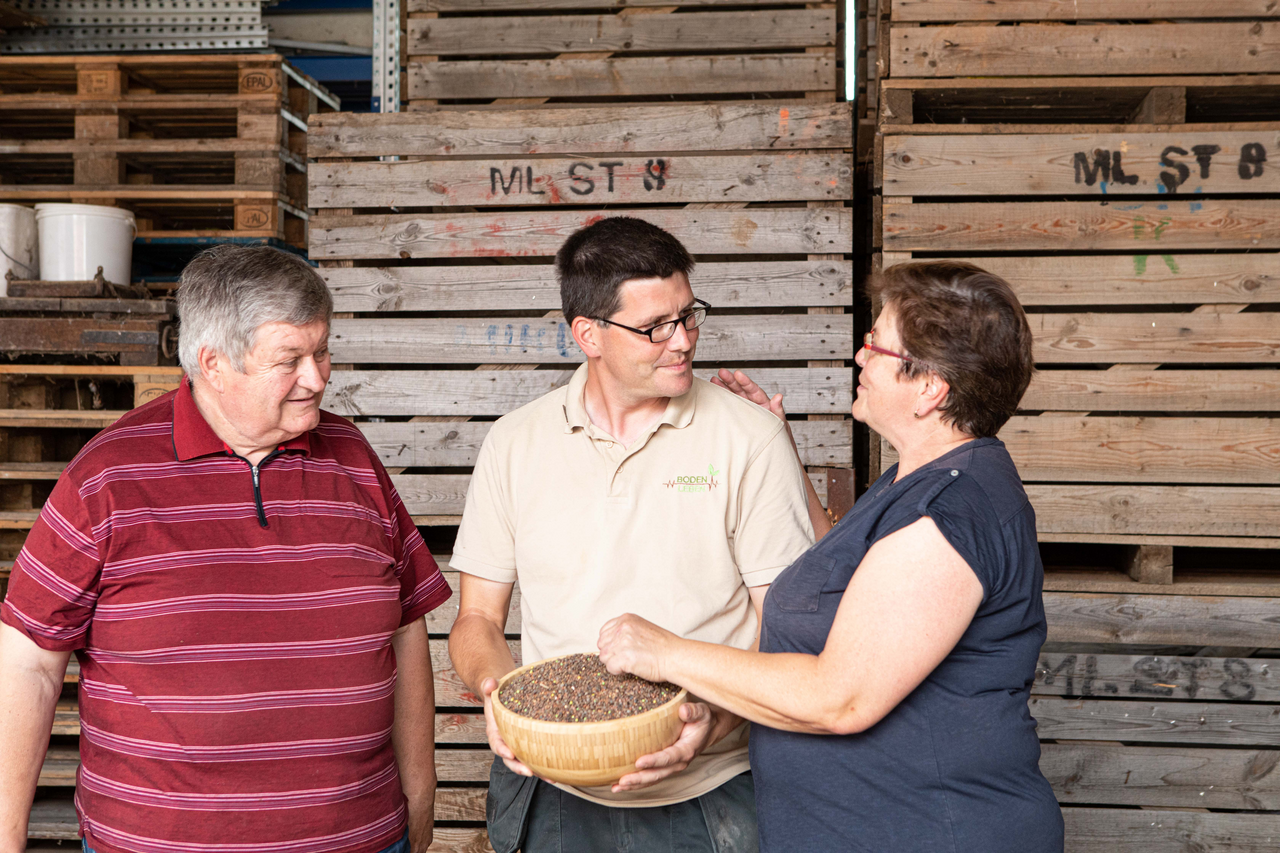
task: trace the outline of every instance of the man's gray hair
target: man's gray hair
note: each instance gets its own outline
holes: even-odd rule
[[[201,348],[212,348],[228,358],[237,371],[244,371],[244,358],[254,347],[258,328],[275,321],[301,327],[317,321],[330,322],[334,308],[331,295],[321,276],[300,257],[269,247],[248,247],[224,244],[203,251],[184,268],[177,294],[177,304],[180,317],[179,362],[189,376],[200,376],[198,357]]]

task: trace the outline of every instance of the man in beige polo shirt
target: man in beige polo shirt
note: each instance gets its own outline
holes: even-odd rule
[[[490,841],[497,853],[626,850],[636,853],[748,853],[757,850],[753,793],[746,754],[746,726],[739,718],[697,701],[681,707],[684,728],[675,746],[637,761],[638,771],[611,787],[573,788],[535,779],[501,739],[492,720],[490,695],[498,678],[516,667],[503,636],[514,583],[520,581],[523,662],[595,650],[600,626],[617,615],[633,611],[684,637],[752,648],[767,584],[813,542],[815,522],[808,510],[810,486],[782,421],[768,410],[691,375],[696,342],[709,305],[694,297],[688,278],[694,262],[676,238],[647,222],[620,217],[605,219],[570,236],[556,257],[565,319],[587,360],[568,384],[498,420],[486,439],[477,462],[451,564],[462,573],[460,613],[450,636],[449,653],[462,680],[483,697],[493,763],[488,806]]]

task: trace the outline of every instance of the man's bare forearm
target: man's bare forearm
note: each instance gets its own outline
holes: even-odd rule
[[[481,685],[486,678],[499,678],[517,667],[500,626],[485,616],[477,613],[461,613],[455,623],[449,637],[449,653],[458,675],[477,697],[482,696]]]
[[[393,728],[393,741],[402,787],[408,803],[410,840],[413,851],[424,850],[430,844],[434,817],[434,806],[437,777],[434,758],[434,685],[428,638],[424,621],[420,619],[397,632],[391,639],[397,662],[397,674]]]
[[[26,849],[28,819],[43,760],[46,754],[55,711],[69,654],[41,651],[27,638],[8,625],[0,626],[0,756],[4,756],[0,763],[0,853],[20,853]]]

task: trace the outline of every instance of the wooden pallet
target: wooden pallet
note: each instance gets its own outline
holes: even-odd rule
[[[881,149],[883,263],[936,255],[968,258],[1010,280],[1030,315],[1039,370],[1017,416],[1001,432],[1032,490],[1043,540],[1120,542],[1137,545],[1209,544],[1269,548],[1279,547],[1280,457],[1276,442],[1280,394],[1280,316],[1267,308],[1280,298],[1280,221],[1274,216],[1280,185],[1250,162],[1280,141],[1280,126],[1272,124],[1221,130],[1192,126],[1133,127],[1127,130],[1027,133],[1025,128],[932,128],[927,134],[886,124]]]
[[[581,356],[566,332],[550,258],[569,233],[609,212],[636,214],[674,231],[694,253],[711,257],[698,271],[694,289],[719,309],[700,341],[698,374],[708,376],[713,365],[755,363],[762,382],[788,390],[789,412],[836,419],[796,421],[797,436],[822,494],[851,492],[852,430],[844,415],[851,402],[852,270],[843,253],[849,245],[851,221],[840,200],[852,192],[851,129],[847,106],[818,104],[783,107],[720,105],[470,111],[444,108],[385,116],[317,116],[312,123],[311,199],[322,212],[312,222],[310,249],[336,298],[331,342],[334,359],[355,369],[334,371],[325,406],[356,419],[397,475],[407,503],[431,523],[457,524],[466,475],[405,473],[405,468],[469,468],[491,420],[567,382]],[[370,417],[401,423],[369,424]]]
[[[340,106],[335,97],[276,55],[124,55],[120,56],[0,57],[0,198],[6,201],[73,201],[119,205],[136,211],[142,235],[272,237],[300,245],[305,242],[306,198],[305,129],[309,115]]]
[[[524,103],[647,100],[691,97],[706,100],[730,97],[836,99],[844,85],[836,51],[839,9],[836,4],[735,2],[730,9],[702,0],[610,4],[615,7],[604,11],[599,3],[576,0],[413,0],[408,5],[408,98],[413,106],[519,100]]]

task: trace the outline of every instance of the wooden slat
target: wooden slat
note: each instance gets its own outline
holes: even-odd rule
[[[636,157],[609,155],[598,158],[515,160],[448,160],[314,164],[309,170],[309,204],[314,208],[464,206],[552,206],[556,205],[782,201],[787,200],[841,200],[852,197],[853,154],[832,151],[812,153]]]
[[[231,186],[212,184],[166,185],[125,184],[101,186],[92,186],[19,184],[15,185],[0,185],[0,201],[68,201],[79,198],[92,199],[125,199],[133,201],[159,201],[180,202],[197,200],[206,204],[212,200],[285,200],[284,195],[267,186]]]
[[[412,516],[460,516],[464,508],[466,491],[471,476],[458,474],[402,475],[392,475],[392,480],[404,504]],[[827,484],[825,474],[810,473],[809,477],[821,502],[825,507]]]
[[[421,63],[411,61],[408,67],[408,95],[410,99],[452,99],[548,97],[614,97],[674,94],[685,95],[766,92],[834,91],[836,80],[836,55],[832,54],[757,54],[714,56],[613,57],[602,59],[484,60]]]
[[[1200,249],[1280,249],[1280,207],[1271,200],[1204,200],[1198,201],[1095,202],[1091,201],[883,204],[883,244],[886,251],[1019,251],[1066,250],[1084,252],[1102,250],[1151,253]]]
[[[980,26],[892,27],[889,34],[889,76],[904,77],[1009,76],[1110,75],[1201,74],[1256,74],[1280,72],[1280,22],[1126,24],[1122,26]]]
[[[1226,411],[1247,412],[1280,410],[1280,371],[1274,370],[1042,370],[1037,372],[1020,405],[1023,410],[1048,411],[1153,411],[1208,412]]]
[[[80,836],[77,816],[73,801],[65,798],[39,797],[33,803],[28,824],[28,838],[43,839],[78,840]]]
[[[30,529],[35,522],[38,516],[38,511],[31,510],[31,511],[22,510],[20,511],[0,511],[0,530],[7,529]]]
[[[76,774],[80,762],[77,749],[60,746],[49,747],[49,749],[41,769],[38,785],[42,786],[59,787],[74,786]]]
[[[175,381],[183,375],[182,368],[173,366],[143,366],[99,365],[48,365],[0,364],[0,377],[9,375],[30,376],[54,376],[98,378],[105,377],[131,378],[138,375],[172,377]]]
[[[554,267],[549,264],[523,265],[510,266],[322,268],[318,270],[329,286],[335,302],[335,311],[346,312],[545,310],[559,310],[562,301]],[[713,309],[773,306],[851,306],[853,299],[852,262],[841,260],[815,261],[698,264],[691,278],[697,295],[712,304]],[[1271,286],[1260,290],[1280,289],[1280,276],[1265,279]]]
[[[695,12],[673,15],[555,15],[410,19],[406,49],[409,54],[459,55],[558,54],[604,51],[670,53],[705,50],[713,44],[716,50],[749,49],[755,51],[835,45],[836,19],[834,6],[817,9],[796,9],[761,11]]]
[[[1280,672],[1273,672],[1273,659],[1259,659],[1080,653],[1069,651],[1042,652],[1031,693],[1037,696],[1160,698],[1208,701],[1257,702],[1280,702]]]
[[[1110,643],[1176,645],[1222,645],[1270,648],[1280,646],[1280,633],[1275,630],[1275,600],[1246,597],[1046,592],[1043,596],[1048,624],[1048,641],[1058,643]]]
[[[1014,417],[999,433],[1025,481],[1280,484],[1280,420],[1255,418]],[[891,465],[897,456],[891,452],[882,456]]]
[[[999,0],[998,4],[987,0],[892,0],[892,20],[898,21],[939,22],[964,21],[1011,21],[1082,20],[1087,21],[1186,18],[1273,18],[1280,14],[1276,5],[1269,0],[1236,0],[1222,4],[1206,4],[1198,0]]]
[[[1280,808],[1280,780],[1272,771],[1280,758],[1280,751],[1149,746],[1135,747],[1114,744],[1042,744],[1040,769],[1051,784],[1060,803],[1069,803],[1187,808],[1259,809],[1274,810]]]
[[[440,516],[461,514],[465,504],[466,489],[470,479],[469,475],[453,474],[435,474],[431,475],[392,475],[392,481],[410,515]]]
[[[1280,599],[1280,576],[1266,571],[1230,572],[1208,570],[1200,571],[1180,569],[1176,574],[1173,583],[1161,588],[1160,594],[1224,596],[1248,596]],[[1053,569],[1045,572],[1044,589],[1053,591],[1151,594],[1151,586],[1135,582],[1127,573],[1108,569]]]
[[[1252,418],[1014,417],[1001,429],[998,437],[1005,443],[1023,481],[1168,483],[1280,484],[1280,419]],[[897,452],[885,441],[881,446],[882,465],[897,463]]]
[[[1274,124],[1247,131],[1187,131],[1140,129],[1113,134],[963,135],[888,135],[884,136],[883,187],[885,195],[925,196],[1002,195],[1151,195],[1157,192],[1259,194],[1280,192],[1280,170],[1264,167],[1268,152],[1280,151],[1280,130]]]
[[[97,156],[120,154],[217,154],[230,153],[253,154],[263,157],[281,157],[281,147],[265,140],[209,137],[192,139],[100,139],[6,140],[0,141],[0,155],[25,154],[87,154]]]
[[[310,255],[314,259],[354,259],[454,257],[513,257],[552,256],[572,233],[603,218],[599,212],[533,211],[403,215],[313,217],[309,225]],[[748,209],[734,210],[710,209],[694,210],[643,209],[611,212],[637,216],[672,233],[693,253],[738,254],[804,253],[844,253],[852,242],[852,213],[850,209]]]
[[[57,480],[67,463],[63,462],[0,462],[0,480]]]
[[[1183,74],[1179,75],[1106,77],[1091,76],[1027,77],[966,77],[962,80],[944,79],[884,77],[877,81],[882,90],[892,89],[925,91],[954,90],[961,88],[968,90],[1000,90],[1004,89],[1041,90],[1130,90],[1134,91],[1147,90],[1153,87],[1186,87],[1240,93],[1239,86],[1246,89],[1280,86],[1280,74],[1260,75],[1250,74],[1228,75]]]
[[[430,640],[430,651],[433,669],[435,692],[435,706],[440,707],[478,707],[482,704],[476,694],[472,693],[458,675],[448,655],[447,642],[442,640]],[[508,640],[516,664],[521,664],[521,645],[519,640]]]
[[[1037,720],[1039,736],[1043,739],[1176,743],[1180,745],[1213,744],[1236,746],[1280,746],[1280,707],[1232,703],[1180,702],[1074,699],[1055,698],[1032,698],[1029,703],[1031,715]]]
[[[1163,534],[1178,536],[1202,535],[1274,537],[1280,535],[1280,489],[1261,487],[1082,485],[1031,485],[1025,488],[1036,511],[1038,530],[1044,533],[1117,534],[1157,536]]]
[[[334,361],[352,363],[524,363],[557,364],[575,363],[585,360],[563,319],[489,318],[335,319],[331,325],[330,346]],[[735,361],[781,359],[851,359],[854,353],[852,315],[795,315],[713,316],[698,330],[698,360]]]
[[[1280,314],[1250,312],[1233,314],[1214,313],[1088,314],[1028,314],[1035,341],[1034,351],[1037,363],[1275,363],[1280,360]]]
[[[674,152],[765,149],[772,150],[847,148],[853,147],[852,106],[843,103],[786,105],[728,103],[724,104],[683,104],[500,110],[496,109],[428,108],[392,114],[328,113],[309,117],[308,148],[309,157],[426,156],[497,157],[555,153],[587,155],[650,152]]]
[[[471,749],[443,748],[436,750],[437,775],[440,782],[444,784],[460,782],[487,782],[494,754],[487,749]]]
[[[57,703],[51,733],[55,735],[78,735],[80,731],[78,706],[75,700],[62,700]]]
[[[487,744],[483,714],[470,712],[467,713],[437,713],[435,717],[435,741],[440,744]]]
[[[461,422],[363,423],[358,426],[387,467],[446,467],[473,466],[482,443],[492,422]],[[851,421],[804,421],[796,420],[790,424],[804,465],[851,467],[853,458]],[[0,479],[4,479],[5,471],[13,465],[0,466]]]
[[[1068,807],[1063,809],[1066,834],[1065,853],[1190,853],[1194,851],[1221,851],[1225,853],[1264,853],[1274,848],[1275,838],[1280,837],[1280,815],[1224,813],[1200,813],[1179,811]]]
[[[520,371],[480,370],[333,371],[322,407],[338,414],[349,416],[501,416],[569,382],[574,371],[570,369]],[[852,405],[852,370],[848,368],[767,368],[751,371],[752,377],[770,394],[784,392],[788,413],[846,413]],[[711,368],[694,370],[696,376],[708,380],[715,372]]]
[[[1006,279],[1024,306],[1057,305],[1157,305],[1176,304],[1269,303],[1280,302],[1280,256],[1274,253],[1197,255],[1156,253],[1131,255],[1031,257],[976,257],[962,258]]]

